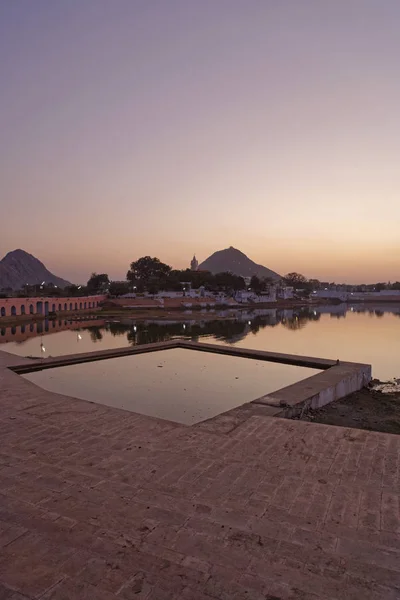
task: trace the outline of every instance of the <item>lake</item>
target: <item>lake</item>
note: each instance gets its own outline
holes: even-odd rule
[[[178,337],[211,343],[228,344],[256,349],[368,363],[372,364],[374,377],[385,380],[400,376],[400,305],[390,304],[382,305],[356,304],[352,306],[345,305],[309,307],[292,310],[266,309],[238,311],[234,320],[223,320],[224,312],[220,312],[213,321],[199,320],[188,312],[184,321],[174,322],[172,314],[169,321],[133,321],[127,318],[126,322],[89,319],[82,321],[58,320],[41,323],[28,323],[11,328],[0,328],[0,349],[23,356],[43,357],[105,349],[173,339]]]

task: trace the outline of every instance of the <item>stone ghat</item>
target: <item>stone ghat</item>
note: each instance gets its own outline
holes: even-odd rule
[[[400,560],[399,469],[400,437],[396,436],[281,419],[252,413],[224,434],[221,429],[210,432],[200,426],[187,427],[47,392],[20,377],[7,367],[20,364],[22,358],[0,353],[0,598],[4,600],[127,600],[139,598],[149,600],[260,600],[285,599],[330,600],[339,599],[398,600],[400,593]],[[272,408],[258,404],[260,412]]]

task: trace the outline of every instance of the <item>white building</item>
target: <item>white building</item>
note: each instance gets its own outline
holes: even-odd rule
[[[280,286],[276,288],[276,295],[277,299],[283,300],[292,299],[294,295],[294,288],[289,286]]]
[[[269,293],[256,294],[255,292],[247,290],[243,290],[237,291],[235,295],[234,294],[234,299],[239,303],[245,304],[248,303],[268,303],[276,301],[276,292],[275,288],[271,287]]]

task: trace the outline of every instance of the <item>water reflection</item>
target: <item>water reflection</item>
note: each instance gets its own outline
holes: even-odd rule
[[[264,309],[242,310],[234,312],[234,318],[225,318],[232,317],[232,311],[220,311],[215,319],[199,320],[191,319],[191,312],[187,310],[187,320],[154,321],[150,320],[134,322],[130,319],[109,322],[95,317],[83,320],[48,320],[8,327],[1,327],[0,332],[0,343],[9,342],[23,343],[30,338],[68,330],[88,331],[92,343],[102,342],[104,335],[108,332],[112,337],[126,336],[127,342],[132,345],[160,342],[180,338],[198,341],[202,338],[212,336],[215,340],[225,343],[234,344],[244,339],[250,334],[257,335],[262,329],[279,325],[288,330],[295,331],[303,329],[311,322],[318,322],[322,315],[328,315],[333,319],[345,319],[349,312],[367,315],[372,318],[380,319],[389,314],[400,317],[400,306],[381,307],[360,305],[350,306],[344,305],[335,306],[303,307],[293,309]]]
[[[95,323],[96,327],[100,328],[105,325],[105,320],[94,317],[83,320],[49,320],[24,323],[18,326],[0,327],[0,343],[13,342],[22,343],[31,338],[63,331],[85,328],[88,328],[90,323]]]
[[[0,348],[21,356],[44,357],[117,348],[182,338],[195,341],[206,341],[210,343],[232,344],[256,349],[368,363],[373,365],[373,375],[383,380],[400,376],[398,356],[400,356],[400,305],[365,305],[314,306],[292,309],[265,309],[216,311],[206,317],[196,312],[186,311],[183,321],[181,312],[174,321],[174,314],[168,315],[169,319],[136,321],[131,318],[108,321],[96,318],[77,320],[52,320],[40,322],[28,322],[10,327],[0,327]]]

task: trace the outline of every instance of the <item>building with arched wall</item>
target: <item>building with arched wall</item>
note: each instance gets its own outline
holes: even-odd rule
[[[77,297],[59,298],[52,297],[14,298],[10,297],[6,298],[0,298],[0,318],[10,317],[23,315],[27,316],[32,315],[41,315],[46,316],[52,313],[68,313],[92,310],[98,308],[102,302],[106,299],[106,295],[98,295],[75,298]]]

